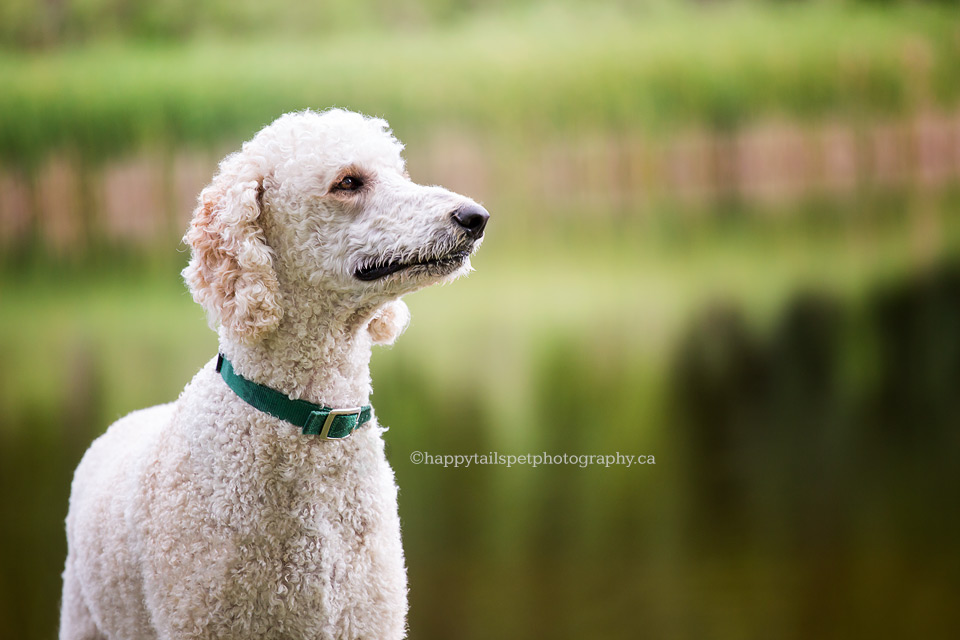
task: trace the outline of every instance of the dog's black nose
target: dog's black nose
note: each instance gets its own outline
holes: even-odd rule
[[[474,239],[479,239],[483,234],[484,229],[489,218],[489,214],[482,206],[471,204],[459,208],[452,213],[452,218],[466,233],[470,237]]]

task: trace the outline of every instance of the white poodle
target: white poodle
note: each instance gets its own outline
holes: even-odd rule
[[[112,638],[120,640],[184,638],[393,639],[405,636],[406,584],[394,476],[385,458],[382,430],[367,404],[372,390],[368,365],[373,343],[391,343],[410,319],[401,295],[433,283],[448,281],[469,270],[469,257],[480,243],[489,214],[476,203],[444,189],[413,184],[405,172],[402,149],[384,121],[340,110],[285,114],[223,160],[212,184],[202,191],[188,234],[193,256],[183,274],[193,294],[219,328],[221,357],[210,360],[173,403],[138,411],[118,421],[90,447],[76,471],[67,520],[68,555],[65,566],[60,638]]]

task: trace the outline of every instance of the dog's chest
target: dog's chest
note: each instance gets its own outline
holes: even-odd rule
[[[148,569],[150,585],[176,585],[152,591],[171,626],[185,637],[327,638],[402,637],[406,608],[406,582],[393,473],[386,461],[379,433],[372,430],[354,435],[346,448],[301,450],[254,446],[248,440],[243,447],[222,450],[211,456],[192,454],[158,476],[158,484],[146,489],[152,505],[142,531],[147,544],[155,548],[157,561]],[[182,608],[183,598],[208,604],[195,612]],[[162,526],[166,521],[179,523],[175,529]]]
[[[385,614],[368,591],[371,584],[404,581],[402,558],[381,555],[386,548],[400,549],[393,538],[399,534],[384,518],[371,518],[367,516],[343,517],[328,505],[302,505],[297,514],[299,518],[286,522],[272,520],[261,529],[235,533],[233,540],[233,561],[225,567],[222,599],[227,621],[244,620],[256,634],[265,637],[325,637],[324,629],[342,628],[341,621],[346,617],[358,622],[372,623]],[[371,506],[360,501],[346,500],[339,506],[368,514]]]
[[[224,565],[223,603],[226,621],[241,619],[256,633],[264,637],[326,637],[338,628],[379,629],[384,618],[390,619],[390,609],[405,611],[405,579],[393,476],[385,460],[361,456],[351,464],[336,464],[309,475],[280,466],[247,496],[237,495],[239,503],[251,505],[248,516],[232,528],[231,542],[233,561]],[[388,585],[386,592],[376,585]]]

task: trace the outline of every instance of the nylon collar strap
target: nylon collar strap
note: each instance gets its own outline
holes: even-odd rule
[[[370,405],[346,409],[335,409],[301,400],[295,400],[278,391],[246,379],[235,372],[232,365],[222,354],[218,354],[216,370],[220,373],[226,384],[242,399],[255,408],[301,428],[305,435],[317,435],[325,439],[340,439],[349,436],[372,418],[373,411]]]

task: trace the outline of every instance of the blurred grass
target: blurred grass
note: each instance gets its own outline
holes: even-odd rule
[[[607,5],[578,5],[555,10],[540,4],[490,13],[440,29],[329,33],[320,38],[202,39],[173,45],[117,42],[38,53],[0,52],[0,158],[27,167],[54,149],[72,150],[92,160],[145,146],[202,145],[244,139],[281,112],[310,107],[341,106],[388,116],[402,139],[426,127],[461,126],[505,137],[585,128],[663,130],[693,122],[728,128],[759,115],[785,115],[799,119],[900,114],[925,104],[953,108],[960,93],[960,28],[956,8],[911,3],[887,7],[825,3],[751,6],[728,3],[695,11],[677,7],[627,11]]]

